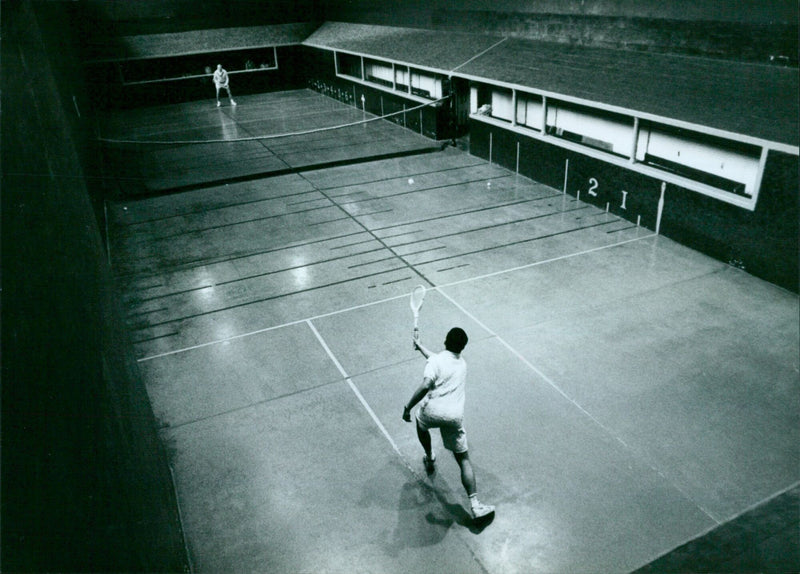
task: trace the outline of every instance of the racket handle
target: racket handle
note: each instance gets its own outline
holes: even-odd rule
[[[413,336],[414,342],[412,346],[412,347],[415,351],[417,347],[417,342],[419,339],[419,329],[420,328],[416,327],[413,330]]]

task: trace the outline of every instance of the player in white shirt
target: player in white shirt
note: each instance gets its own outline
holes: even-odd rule
[[[417,436],[426,454],[423,459],[427,473],[432,474],[435,470],[435,456],[432,454],[430,428],[439,428],[445,448],[453,452],[461,471],[461,481],[469,497],[473,517],[477,519],[491,514],[495,510],[493,506],[481,503],[477,498],[477,485],[473,469],[469,458],[466,434],[463,423],[467,366],[461,354],[468,341],[467,335],[461,328],[455,327],[448,332],[445,341],[445,351],[434,354],[420,344],[419,340],[414,341],[415,348],[421,352],[428,360],[424,371],[422,384],[416,389],[411,399],[404,408],[403,419],[407,422],[411,422],[411,411],[418,403],[422,403],[416,415]]]
[[[220,106],[219,94],[221,89],[225,89],[230,100],[231,106],[237,106],[236,102],[233,100],[229,85],[229,79],[227,71],[223,67],[219,63],[213,75],[213,79],[216,89],[217,108]]]

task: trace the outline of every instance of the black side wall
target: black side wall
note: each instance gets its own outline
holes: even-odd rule
[[[799,291],[798,246],[800,240],[798,198],[798,160],[796,156],[770,151],[755,212],[749,211],[671,184],[666,186],[660,233],[674,240],[795,292]],[[488,160],[491,151],[492,161],[516,171],[518,143],[519,147],[519,173],[560,190],[564,188],[565,172],[568,159],[567,192],[574,196],[580,192],[580,199],[604,208],[630,221],[655,230],[662,181],[538,140],[476,120],[470,120],[470,153]],[[588,194],[591,188],[595,195]]]
[[[3,150],[2,177],[2,554],[2,569],[8,572],[60,572],[115,571],[184,572],[187,564],[169,466],[124,328],[90,194],[93,166],[84,162],[92,153],[85,140],[91,120],[60,2],[3,2],[2,35]]]

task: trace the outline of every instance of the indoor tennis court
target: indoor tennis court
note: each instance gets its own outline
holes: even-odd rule
[[[598,207],[451,146],[442,147],[392,121],[378,121],[329,131],[325,129],[375,117],[311,90],[237,96],[238,106],[216,108],[207,101],[109,113],[100,125],[104,138],[160,144],[107,143],[109,171],[118,177],[119,197],[107,203],[109,259],[122,295],[136,355],[171,463],[189,556],[195,572],[622,572],[636,569],[781,497],[796,495],[800,477],[794,456],[799,439],[797,296]],[[461,326],[471,339],[463,354],[469,366],[466,426],[481,499],[498,507],[493,522],[478,526],[471,519],[456,465],[434,433],[438,472],[426,477],[413,425],[401,421],[402,408],[420,381],[425,360],[412,350],[409,292],[420,283],[428,290],[419,320],[423,343],[438,351],[449,327]]]
[[[783,573],[800,571],[800,268],[798,4],[784,0],[735,2],[586,0],[425,0],[18,0],[2,3],[1,326],[0,568],[4,572],[330,573],[583,574]],[[448,421],[460,418],[461,361],[444,354],[427,363],[411,339],[418,326],[422,345],[438,353],[455,325],[465,330],[467,457],[446,452],[453,435],[433,430],[434,473],[407,405],[424,396],[423,375],[447,363],[453,395]],[[417,317],[412,294],[426,293]]]

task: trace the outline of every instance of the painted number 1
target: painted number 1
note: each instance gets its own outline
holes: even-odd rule
[[[589,179],[590,185],[588,189],[588,194],[594,197],[598,196],[597,190],[599,186],[599,181],[593,177]],[[627,210],[626,203],[628,192],[624,190],[621,190],[622,198],[620,209]]]

